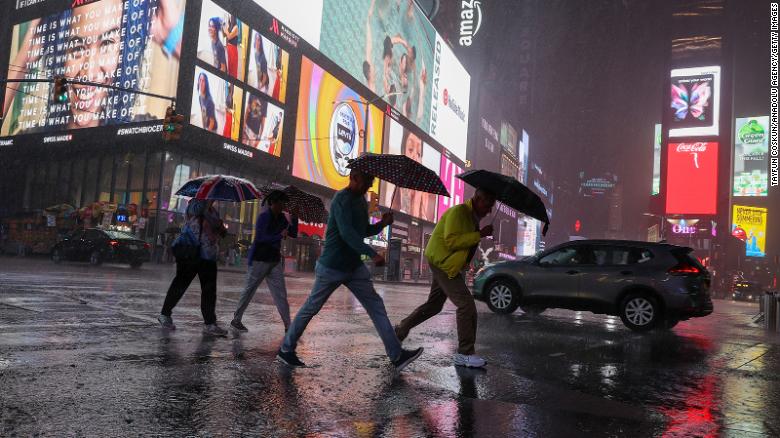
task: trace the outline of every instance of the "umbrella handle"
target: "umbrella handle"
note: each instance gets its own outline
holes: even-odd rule
[[[391,211],[392,213],[395,196],[397,192],[397,185],[394,185],[393,189],[393,193],[391,197],[391,201],[389,206],[388,206],[390,211]]]

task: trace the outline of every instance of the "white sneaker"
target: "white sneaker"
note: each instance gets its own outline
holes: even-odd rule
[[[220,327],[216,324],[208,324],[204,325],[203,329],[203,333],[208,335],[224,337],[227,336],[228,332]]]
[[[478,356],[474,355],[464,355],[459,353],[454,356],[454,366],[461,366],[471,368],[482,368],[487,364],[486,360]]]

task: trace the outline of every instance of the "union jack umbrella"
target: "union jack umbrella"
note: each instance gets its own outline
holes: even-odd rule
[[[196,199],[207,200],[213,200],[237,202],[249,201],[263,197],[260,192],[253,183],[245,179],[227,175],[209,175],[192,179],[186,182],[175,194],[181,196],[191,197]]]
[[[449,197],[450,195],[437,173],[418,162],[404,155],[368,153],[350,161],[347,168],[359,170],[366,174],[371,175],[400,187]]]
[[[265,186],[259,190],[264,198],[276,189],[286,194],[289,200],[286,207],[286,211],[303,221],[313,223],[326,223],[328,218],[328,213],[321,198],[303,191],[292,185],[288,186],[283,186],[274,184]]]

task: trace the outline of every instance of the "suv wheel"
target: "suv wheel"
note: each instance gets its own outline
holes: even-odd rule
[[[487,287],[486,302],[491,311],[501,314],[509,314],[515,311],[519,304],[519,291],[516,285],[506,280],[500,279],[493,282]]]
[[[57,249],[54,249],[52,253],[52,257],[51,255],[52,261],[56,264],[58,264],[62,262],[62,255],[61,250]]]
[[[625,326],[634,331],[645,331],[653,329],[656,325],[660,318],[660,308],[656,299],[648,294],[642,293],[630,293],[623,301],[620,308],[620,316]]]
[[[95,250],[90,254],[90,258],[89,260],[90,264],[95,265],[100,265],[102,262],[101,255],[99,251]]]

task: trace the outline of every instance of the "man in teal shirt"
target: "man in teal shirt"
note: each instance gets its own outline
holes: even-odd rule
[[[364,242],[364,238],[378,233],[393,222],[392,213],[384,213],[381,223],[369,225],[368,206],[364,196],[373,184],[374,177],[352,169],[348,187],[338,192],[332,200],[323,253],[317,263],[315,270],[315,280],[311,294],[298,312],[287,332],[277,357],[288,365],[299,367],[306,366],[295,354],[297,342],[311,319],[317,314],[330,296],[339,286],[345,285],[355,296],[369,315],[385,347],[386,352],[398,372],[419,357],[423,349],[403,350],[387,315],[382,298],[376,292],[372,283],[370,272],[361,259],[361,254],[371,257],[377,267],[384,265],[385,259]]]

